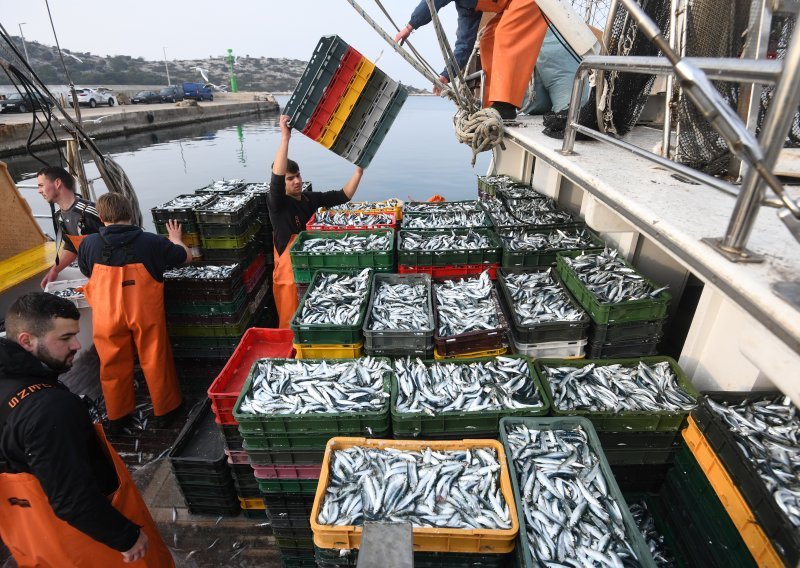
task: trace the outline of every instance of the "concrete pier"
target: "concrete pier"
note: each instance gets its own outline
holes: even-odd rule
[[[180,103],[167,103],[144,105],[119,105],[111,107],[81,108],[82,126],[89,136],[99,139],[176,126],[197,122],[251,115],[274,113],[280,109],[273,95],[253,93],[217,93],[213,102],[203,102],[192,105],[191,101]],[[31,113],[1,113],[0,118],[0,157],[26,153],[26,144],[30,133],[32,118]],[[35,149],[53,144],[45,134],[31,146]],[[68,133],[54,117],[53,127],[60,138]],[[41,135],[41,127],[37,122],[35,133]],[[37,116],[41,121],[45,115],[37,110]],[[70,115],[74,117],[74,111],[69,110]]]

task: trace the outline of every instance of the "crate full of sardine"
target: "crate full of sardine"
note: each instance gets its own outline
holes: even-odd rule
[[[361,231],[304,231],[300,233],[290,249],[290,254],[295,282],[306,283],[310,281],[314,271],[327,268],[339,269],[348,268],[373,268],[377,271],[391,272],[395,265],[394,258],[395,246],[394,229],[381,229]]]
[[[411,267],[422,266],[445,266],[499,264],[502,253],[502,243],[495,233],[489,229],[405,230],[399,231],[398,246],[398,264]]]
[[[411,524],[414,550],[430,552],[458,552],[504,554],[513,550],[519,523],[503,446],[495,440],[426,441],[392,440],[372,440],[361,438],[333,438],[327,444],[321,475],[311,514],[311,525],[316,546],[327,549],[359,549],[364,521],[406,522]]]
[[[577,225],[573,227],[547,228],[508,228],[496,230],[503,243],[502,267],[516,269],[550,266],[555,266],[558,252],[582,250],[602,250],[605,246],[604,241],[595,233],[583,225]]]

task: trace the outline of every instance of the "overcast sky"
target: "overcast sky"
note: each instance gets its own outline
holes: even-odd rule
[[[383,55],[377,65],[395,79],[423,88],[428,86],[427,81],[395,52],[363,19],[346,0],[237,0],[225,1],[197,0],[190,2],[167,0],[126,0],[121,1],[50,0],[50,7],[61,47],[75,52],[90,52],[97,55],[128,55],[153,60],[163,60],[163,47],[169,60],[222,57],[230,47],[236,55],[256,57],[283,57],[308,60],[320,36],[336,33],[374,62],[383,50]],[[19,36],[19,23],[26,40],[55,45],[44,0],[5,0],[0,11],[0,20],[9,34]],[[419,52],[438,70],[442,67],[442,56],[431,25],[413,33],[412,41]],[[403,27],[417,4],[417,0],[381,0],[398,27]],[[374,0],[360,0],[361,7],[394,37],[395,31]],[[449,41],[454,41],[456,25],[456,7],[452,5],[442,10],[441,15]],[[210,77],[212,82],[220,83],[222,78]]]

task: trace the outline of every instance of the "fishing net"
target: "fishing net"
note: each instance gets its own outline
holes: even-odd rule
[[[772,27],[768,51],[768,56],[778,59],[785,59],[788,49],[788,45],[795,27],[796,18],[792,17],[776,18]],[[800,147],[800,110],[799,108],[793,119],[791,126],[787,136],[786,146],[791,147]],[[760,132],[760,127],[764,120],[775,88],[771,86],[763,90],[761,96],[761,106],[758,123],[759,127],[758,132]]]
[[[579,119],[580,124],[620,136],[629,132],[640,116],[655,78],[655,75],[647,75],[612,71],[603,73],[599,83],[592,88],[588,103],[581,108]],[[659,54],[657,48],[639,31],[636,23],[622,6],[618,6],[616,12],[610,16],[610,34],[607,46],[609,55],[632,56],[654,56]],[[669,0],[639,0],[639,4],[664,32],[669,29]],[[598,115],[601,115],[602,125],[598,128]],[[601,96],[597,98],[598,89]]]

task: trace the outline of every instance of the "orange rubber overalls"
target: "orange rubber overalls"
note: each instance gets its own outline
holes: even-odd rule
[[[145,557],[135,563],[125,564],[121,553],[93,539],[56,516],[39,482],[33,475],[26,473],[0,473],[0,538],[9,549],[20,568],[107,567],[154,568],[169,568],[174,566],[172,556],[159,534],[155,524],[124,463],[108,442],[100,425],[95,425],[99,443],[104,447],[115,468],[120,487],[109,497],[112,506],[132,522],[140,526],[147,536],[149,543]]]
[[[277,249],[273,246],[274,269],[273,274],[273,292],[279,321],[278,328],[287,329],[290,327],[290,322],[299,305],[289,250],[296,239],[298,235],[292,235],[283,253],[279,255]]]
[[[506,102],[520,108],[522,104],[536,61],[547,31],[547,24],[539,8],[533,0],[477,0],[476,11],[498,13],[486,26],[480,42],[480,56],[482,68],[485,73],[484,106],[488,106],[493,102]]]
[[[155,416],[166,414],[180,405],[182,398],[167,331],[164,305],[163,282],[156,281],[142,263],[132,263],[119,267],[96,263],[92,269],[92,274],[84,289],[84,294],[93,311],[93,339],[100,361],[100,378],[109,420],[119,420],[135,410],[134,373],[134,344],[152,401]],[[112,249],[110,244],[106,241],[103,254],[103,262],[109,262]],[[128,259],[134,259],[130,244],[127,248]]]

